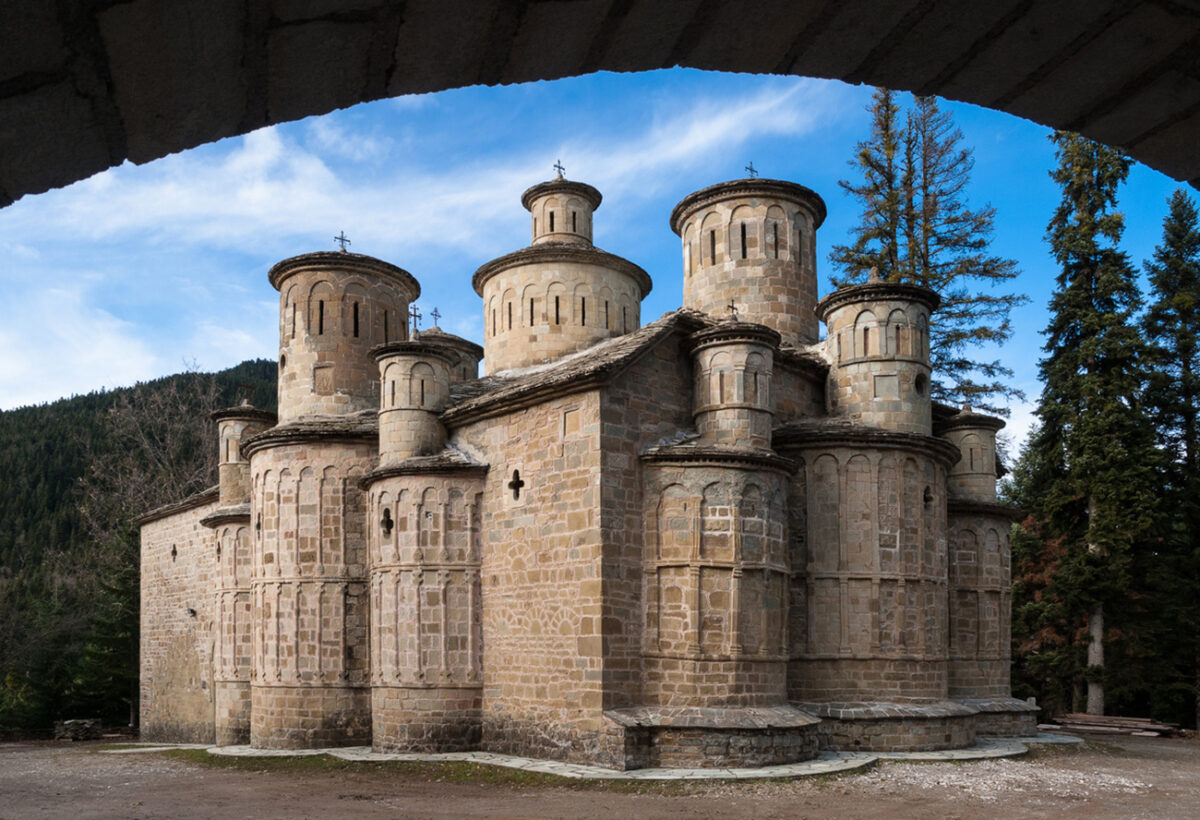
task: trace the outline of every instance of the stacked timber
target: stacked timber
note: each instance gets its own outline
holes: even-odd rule
[[[1161,722],[1150,718],[1093,715],[1080,713],[1070,713],[1053,718],[1053,723],[1040,725],[1039,729],[1082,732],[1115,733],[1149,737],[1172,736],[1179,732],[1179,724]]]

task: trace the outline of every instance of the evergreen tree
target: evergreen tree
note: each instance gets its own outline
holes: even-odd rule
[[[972,210],[967,203],[967,189],[974,162],[971,150],[962,145],[963,135],[934,97],[916,97],[902,128],[897,125],[900,110],[892,91],[877,88],[871,104],[872,128],[870,139],[858,144],[852,165],[862,174],[862,184],[840,181],[841,187],[859,202],[863,210],[851,245],[835,245],[829,257],[838,271],[832,279],[834,286],[863,281],[870,267],[877,266],[889,280],[917,283],[938,291],[943,299],[931,331],[930,350],[935,373],[933,397],[952,403],[970,402],[992,412],[1004,412],[989,401],[1022,395],[1003,381],[1013,373],[997,360],[978,361],[969,350],[990,343],[1004,343],[1011,335],[1009,311],[1027,299],[1019,295],[994,292],[993,288],[1018,276],[1015,262],[988,253],[996,210],[990,206]]]
[[[1163,574],[1159,610],[1167,621],[1162,629],[1175,631],[1180,639],[1175,643],[1180,658],[1188,658],[1188,664],[1178,664],[1170,676],[1176,687],[1192,694],[1193,718],[1200,727],[1200,607],[1197,602],[1200,591],[1200,434],[1197,417],[1200,406],[1200,222],[1194,202],[1180,189],[1171,196],[1161,242],[1146,267],[1152,300],[1143,318],[1143,329],[1151,349],[1147,400],[1163,450],[1168,454],[1164,484],[1170,510],[1174,511],[1174,524],[1167,536],[1156,569]]]
[[[1124,224],[1116,205],[1117,190],[1128,174],[1129,161],[1113,150],[1073,134],[1058,132],[1052,137],[1060,165],[1050,175],[1062,187],[1062,198],[1046,233],[1060,270],[1040,369],[1044,387],[1037,412],[1040,424],[1026,455],[1031,461],[1024,494],[1035,515],[1047,574],[1043,599],[1050,598],[1039,622],[1025,626],[1034,632],[1054,625],[1068,647],[1057,670],[1074,678],[1076,693],[1086,681],[1088,713],[1103,714],[1106,678],[1115,682],[1125,670],[1105,665],[1105,646],[1115,639],[1130,640],[1128,616],[1134,553],[1152,539],[1155,514],[1154,470],[1156,459],[1151,430],[1141,406],[1144,345],[1133,316],[1139,305],[1135,270],[1117,246]]]

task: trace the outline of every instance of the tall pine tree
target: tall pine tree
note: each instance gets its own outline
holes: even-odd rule
[[[870,267],[878,267],[889,280],[912,282],[937,290],[943,299],[931,331],[931,355],[935,376],[933,397],[952,403],[970,402],[988,410],[1002,411],[991,401],[1021,395],[1003,381],[1013,374],[997,360],[982,361],[972,356],[971,349],[1010,338],[1009,310],[1025,301],[1024,296],[994,291],[995,287],[1018,276],[1015,262],[988,253],[995,216],[994,207],[968,208],[967,189],[974,162],[971,150],[962,145],[963,135],[934,97],[917,97],[900,126],[900,108],[894,92],[880,88],[873,95],[871,136],[857,145],[851,165],[861,174],[862,182],[839,181],[842,188],[861,204],[861,215],[850,245],[835,245],[829,257],[837,269],[833,285],[863,281]]]
[[[1066,625],[1062,630],[1070,648],[1057,670],[1075,676],[1078,692],[1086,681],[1088,713],[1104,714],[1105,679],[1116,680],[1117,671],[1105,666],[1105,647],[1114,639],[1132,640],[1123,622],[1130,597],[1132,556],[1152,539],[1156,507],[1154,476],[1156,458],[1151,429],[1141,405],[1144,346],[1134,315],[1139,305],[1135,270],[1117,246],[1124,222],[1116,207],[1117,188],[1127,176],[1130,162],[1112,149],[1061,131],[1053,136],[1059,165],[1050,175],[1062,188],[1062,199],[1048,226],[1047,237],[1060,268],[1040,370],[1044,386],[1037,413],[1041,424],[1027,452],[1032,474],[1025,478],[1024,498],[1035,514],[1043,551],[1054,553],[1042,598],[1051,600],[1046,612]]]
[[[1166,564],[1159,608],[1177,640],[1173,642],[1185,664],[1177,664],[1171,676],[1177,688],[1191,689],[1195,725],[1200,726],[1200,518],[1200,432],[1197,419],[1200,412],[1200,219],[1195,205],[1182,189],[1171,196],[1161,242],[1146,267],[1152,297],[1143,319],[1143,328],[1151,352],[1147,403],[1159,435],[1159,444],[1168,455],[1164,484],[1174,523],[1165,537],[1160,562]]]

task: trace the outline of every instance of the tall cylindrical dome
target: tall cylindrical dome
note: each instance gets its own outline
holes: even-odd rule
[[[555,179],[532,186],[523,193],[521,200],[523,206],[530,211],[532,232],[531,244],[536,245],[548,242],[560,242],[589,245],[593,242],[592,223],[593,212],[600,206],[603,197],[596,188],[585,183],[567,180],[560,175]]]
[[[385,467],[411,457],[436,454],[444,446],[446,433],[437,417],[448,401],[454,355],[434,343],[414,340],[389,344],[375,349],[374,354],[379,366],[382,396],[379,411],[379,438],[380,466]]]
[[[269,274],[270,283],[280,292],[280,340],[278,398],[278,413],[280,424],[308,416],[345,414],[378,408],[378,371],[370,352],[373,346],[407,338],[408,307],[420,294],[419,284],[407,271],[371,256],[341,252],[317,252],[289,258],[274,265]]]
[[[952,498],[981,502],[996,502],[997,467],[995,454],[996,444],[996,433],[1006,425],[1002,419],[973,412],[970,406],[965,406],[962,411],[939,423],[939,434],[956,445],[962,454],[961,458],[951,469],[948,476],[948,492]]]
[[[722,445],[766,449],[770,447],[773,410],[771,385],[773,373],[773,354],[779,343],[779,334],[763,325],[740,322],[723,322],[698,332],[691,337],[694,368],[694,394],[693,411],[697,430],[703,440]]]
[[[688,195],[673,209],[670,225],[683,240],[684,306],[719,318],[728,316],[731,306],[742,320],[764,324],[781,334],[784,346],[810,345],[818,340],[818,323],[813,311],[817,301],[815,235],[827,212],[820,196],[804,186],[785,181],[753,178],[721,183]]]
[[[929,317],[941,300],[934,291],[919,286],[881,281],[875,274],[868,283],[841,288],[823,298],[817,307],[817,314],[827,325],[829,351],[835,362],[830,370],[827,392],[830,413],[887,430],[930,435],[932,431],[930,388]]]
[[[241,454],[241,441],[274,425],[276,421],[276,414],[255,408],[247,402],[239,406],[216,411],[210,416],[218,425],[219,456],[218,461],[219,493],[219,508],[227,508],[250,503],[250,462]]]
[[[475,272],[472,285],[484,301],[485,363],[488,374],[548,362],[640,327],[640,303],[651,290],[651,278],[640,266],[592,246],[592,210],[600,204],[600,193],[590,186],[560,178],[528,188],[521,200],[533,217],[533,243],[529,246],[486,263]]]

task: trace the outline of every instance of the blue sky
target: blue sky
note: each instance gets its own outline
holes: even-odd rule
[[[642,315],[646,322],[681,304],[680,240],[668,228],[669,211],[687,192],[743,175],[750,160],[763,176],[800,182],[825,197],[830,215],[818,234],[821,294],[829,291],[827,250],[845,239],[859,209],[838,189],[856,142],[867,136],[870,88],[810,79],[673,70],[629,75],[607,74],[497,88],[471,88],[381,101],[232,138],[140,166],[126,164],[60,190],[25,198],[0,211],[0,277],[10,308],[0,328],[0,408],[7,409],[167,375],[193,363],[206,371],[277,353],[277,295],[265,278],[272,263],[295,254],[336,248],[331,238],[344,229],[353,251],[377,256],[411,271],[423,285],[418,305],[427,314],[436,306],[444,328],[481,342],[481,304],[469,283],[481,263],[528,243],[528,216],[518,200],[525,187],[550,177],[559,158],[568,177],[596,185],[605,197],[595,221],[596,245],[642,265],[655,280]],[[947,104],[976,155],[970,203],[997,206],[994,252],[1017,260],[1022,272],[1012,289],[1032,297],[1014,316],[1015,338],[996,354],[1015,370],[1014,383],[1028,394],[1028,404],[1014,406],[1010,427],[1019,440],[1038,394],[1037,366],[1055,269],[1042,236],[1059,194],[1046,173],[1055,164],[1048,129],[1010,116],[961,104]],[[1123,246],[1139,265],[1159,241],[1167,198],[1178,182],[1137,165],[1120,197],[1127,224]]]

